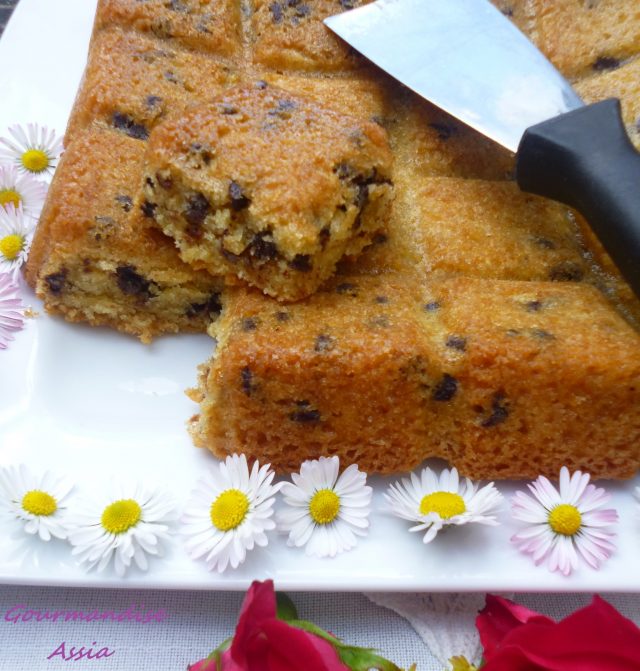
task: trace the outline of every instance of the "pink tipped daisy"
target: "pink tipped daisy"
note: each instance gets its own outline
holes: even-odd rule
[[[589,483],[590,475],[577,471],[571,475],[566,467],[561,467],[558,491],[545,476],[540,476],[528,486],[533,496],[519,491],[511,499],[513,517],[528,525],[511,539],[522,553],[531,555],[536,565],[546,562],[550,571],[559,571],[566,576],[578,567],[580,557],[592,568],[598,569],[603,561],[609,558],[615,549],[612,539],[616,536],[609,528],[619,520],[616,510],[602,508],[610,499],[610,493]]]
[[[23,328],[23,306],[18,294],[18,288],[10,274],[4,273],[0,273],[0,349],[7,349],[9,341],[13,340],[13,334]]]
[[[25,214],[35,217],[39,216],[47,191],[47,186],[28,174],[20,175],[15,167],[10,165],[0,166],[0,207],[6,209],[11,206],[18,209],[21,205]]]
[[[55,168],[58,159],[62,151],[62,138],[56,136],[55,131],[46,127],[30,123],[25,130],[21,125],[15,125],[8,128],[11,139],[0,137],[0,162],[10,162],[21,172],[41,176],[45,176],[51,174]]]
[[[20,205],[17,209],[11,204],[4,208],[0,207],[0,272],[6,272],[14,274],[26,260],[32,240],[36,224],[36,220],[25,215]]]

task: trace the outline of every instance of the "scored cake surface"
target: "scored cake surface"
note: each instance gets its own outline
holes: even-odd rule
[[[366,3],[355,0],[99,0],[88,66],[67,131],[67,151],[56,173],[26,271],[49,310],[70,319],[109,325],[147,340],[164,332],[206,329],[218,340],[213,358],[201,367],[197,385],[189,394],[201,407],[189,424],[195,442],[221,457],[237,451],[285,470],[297,469],[303,459],[334,454],[366,470],[385,473],[413,468],[428,457],[444,457],[468,476],[496,478],[554,475],[561,465],[588,470],[596,477],[630,477],[640,467],[640,305],[582,219],[564,206],[521,193],[512,181],[514,157],[375,70],[321,24],[322,17]],[[144,197],[144,156],[151,132],[238,86],[258,83],[262,92],[283,91],[387,132],[394,160],[390,175],[396,192],[385,231],[373,232],[362,255],[341,261],[336,274],[308,298],[286,305],[253,289],[184,263],[173,240],[162,233],[154,219],[154,203]],[[620,94],[629,135],[638,143],[640,12],[633,0],[496,0],[495,4],[543,49],[588,101]],[[293,194],[299,175],[290,174]]]

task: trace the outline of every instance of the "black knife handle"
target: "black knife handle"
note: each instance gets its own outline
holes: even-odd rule
[[[608,99],[562,115],[527,129],[520,143],[517,155],[516,178],[521,190],[551,198],[569,205],[583,214],[637,296],[640,297],[640,155],[631,144],[623,124],[619,99]]]

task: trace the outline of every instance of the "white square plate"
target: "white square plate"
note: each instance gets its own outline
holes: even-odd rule
[[[24,302],[39,312],[0,356],[0,465],[24,463],[36,472],[52,467],[75,478],[78,492],[109,488],[112,480],[125,477],[165,485],[182,507],[200,473],[216,462],[208,453],[192,446],[183,423],[197,409],[182,392],[195,381],[196,365],[210,356],[213,343],[205,336],[162,337],[149,346],[112,331],[71,324],[46,315],[29,289],[24,287]],[[245,589],[252,579],[274,578],[281,590],[496,591],[640,591],[640,526],[632,493],[638,481],[605,484],[613,493],[613,505],[620,511],[618,550],[599,572],[583,567],[568,579],[551,573],[517,553],[508,540],[515,530],[505,502],[498,527],[452,529],[427,546],[422,544],[420,535],[407,533],[409,524],[386,514],[382,492],[392,479],[376,478],[370,534],[352,551],[331,560],[309,559],[302,551],[286,547],[285,539],[274,532],[267,548],[253,551],[244,565],[222,575],[209,573],[202,562],[190,561],[177,538],[165,558],[152,560],[147,574],[136,569],[120,580],[111,572],[86,574],[74,564],[66,544],[7,541],[0,544],[0,582],[21,584],[200,589]],[[0,43],[0,135],[13,123],[41,122],[63,132],[84,66],[95,6],[92,0],[21,0]],[[507,496],[525,483],[499,483],[499,489]]]

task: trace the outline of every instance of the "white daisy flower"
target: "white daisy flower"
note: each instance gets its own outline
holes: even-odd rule
[[[38,218],[46,196],[47,184],[38,181],[29,174],[20,175],[14,166],[6,165],[0,167],[0,209],[10,206],[17,208],[21,205],[25,214]]]
[[[0,273],[0,349],[7,349],[9,341],[13,340],[13,334],[23,328],[24,324],[23,318],[24,308],[18,292],[18,288],[13,278],[7,273]]]
[[[25,215],[21,205],[17,208],[10,204],[5,207],[0,207],[0,272],[6,272],[15,273],[26,260],[28,255],[36,225],[36,220]]]
[[[246,560],[247,551],[252,551],[255,545],[265,547],[269,541],[265,532],[276,528],[272,519],[274,498],[280,486],[271,484],[275,475],[268,464],[261,466],[255,461],[250,472],[245,455],[234,454],[227,458],[198,481],[182,517],[183,531],[187,551],[192,560],[204,557],[208,570],[216,570],[221,573],[230,565],[234,569]]]
[[[29,123],[25,132],[22,126],[15,125],[8,128],[11,139],[0,137],[0,162],[9,162],[16,166],[21,172],[26,172],[41,176],[50,175],[55,168],[57,161],[62,151],[62,137],[57,137],[54,129],[49,130],[46,126]]]
[[[503,498],[494,485],[490,483],[480,488],[468,478],[461,484],[457,469],[443,469],[439,476],[428,467],[422,470],[420,478],[414,473],[398,482],[391,484],[384,495],[395,516],[420,523],[410,528],[411,532],[426,531],[422,541],[427,544],[434,539],[440,530],[449,525],[459,526],[469,523],[475,523],[494,526],[498,524],[495,516]]]
[[[619,520],[616,510],[602,508],[611,498],[605,490],[588,483],[591,475],[577,471],[572,476],[565,466],[560,470],[559,492],[546,477],[540,476],[528,486],[533,496],[518,490],[511,500],[513,518],[527,523],[526,527],[511,538],[521,552],[532,555],[534,562],[538,565],[546,561],[549,571],[559,571],[566,576],[578,567],[580,557],[595,570],[614,552],[615,546],[612,541],[615,535],[608,528]]]
[[[293,483],[284,483],[281,490],[287,507],[277,513],[279,528],[289,532],[288,545],[298,547],[305,546],[306,555],[320,557],[333,557],[356,546],[358,536],[365,536],[368,530],[372,488],[366,485],[367,474],[359,471],[357,465],[351,465],[339,476],[339,457],[333,456],[303,462],[299,474],[292,474]]]
[[[132,486],[120,485],[115,495],[105,497],[100,501],[86,501],[76,507],[79,512],[72,517],[68,541],[74,546],[72,553],[87,570],[103,571],[112,559],[116,573],[121,578],[130,567],[133,560],[140,570],[148,569],[147,555],[163,556],[163,542],[169,540],[170,522],[175,519],[174,505],[167,493],[149,489],[141,485]]]
[[[12,520],[22,526],[26,533],[39,536],[42,541],[48,541],[53,537],[65,540],[68,530],[68,506],[67,499],[74,485],[65,478],[46,472],[39,477],[31,473],[23,464],[0,469],[0,492],[3,517]]]

